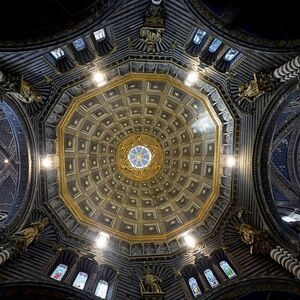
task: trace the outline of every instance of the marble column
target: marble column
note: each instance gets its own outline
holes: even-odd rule
[[[275,69],[272,74],[273,78],[278,80],[283,83],[289,81],[287,80],[293,79],[299,76],[300,72],[300,56],[298,56],[296,57],[290,61]]]
[[[282,247],[280,246],[276,246],[276,248],[275,248],[270,251],[270,255],[272,259],[273,259],[287,270],[293,274],[297,279],[300,279],[300,263],[298,259],[297,259],[290,253]]]
[[[236,227],[239,231],[242,241],[246,244],[250,246],[250,253],[253,254],[269,255],[274,260],[288,271],[292,273],[297,279],[300,279],[300,263],[298,259],[297,259],[289,252],[281,246],[274,246],[274,244],[271,240],[266,232],[258,230],[254,228],[250,225],[246,223],[242,223],[237,225]]]
[[[2,265],[4,263],[10,258],[13,253],[13,249],[11,248],[7,249],[3,249],[0,253],[0,265]]]

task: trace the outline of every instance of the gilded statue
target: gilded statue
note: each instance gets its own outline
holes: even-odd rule
[[[46,226],[48,224],[48,220],[49,219],[45,218],[41,220],[36,222],[31,223],[30,226],[14,234],[11,239],[15,242],[20,251],[26,251],[29,245],[35,240],[36,240],[40,233]]]
[[[241,239],[245,244],[250,245],[250,254],[269,254],[269,252],[271,248],[271,243],[270,241],[267,233],[263,231],[260,231],[254,228],[250,225],[246,223],[243,222],[242,224],[237,224],[235,228],[239,230],[239,233],[241,237]]]
[[[147,27],[154,27],[163,28],[165,24],[165,20],[166,16],[165,10],[162,4],[158,5],[150,4],[147,9],[145,14],[144,21],[144,26]]]
[[[23,75],[17,74],[11,74],[0,71],[0,93],[5,94],[12,96],[15,100],[21,101],[25,103],[38,102],[39,102],[44,98],[40,95],[39,95],[36,89],[23,79]]]
[[[268,74],[262,73],[254,73],[253,75],[253,79],[247,83],[241,84],[239,87],[239,95],[248,98],[252,99],[261,95],[265,93],[265,92],[269,92],[272,91],[273,87],[273,83],[270,76]]]
[[[241,238],[243,242],[249,245],[252,245],[254,242],[254,236],[256,231],[251,225],[244,223],[236,225],[236,227],[239,231]]]
[[[146,50],[147,52],[151,52],[155,51],[155,46],[157,42],[162,42],[163,34],[163,33],[165,29],[165,20],[166,16],[164,7],[160,4],[156,5],[152,3],[148,7],[145,14],[144,18],[144,22],[143,26],[140,30],[140,38],[142,38],[146,43]]]
[[[162,293],[162,287],[161,289],[162,280],[157,276],[153,274],[152,274],[150,269],[146,269],[144,272],[144,274],[140,279],[140,287],[141,293],[142,295],[146,293]]]

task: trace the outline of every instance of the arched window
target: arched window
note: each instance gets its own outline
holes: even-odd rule
[[[222,42],[222,41],[216,38],[215,38],[210,45],[208,51],[209,49],[209,52],[213,53],[217,51],[217,49],[221,46]]]
[[[55,269],[51,275],[49,276],[52,278],[58,281],[61,281],[66,272],[68,268],[68,266],[64,264],[59,264]]]
[[[206,34],[206,32],[200,29],[198,29],[195,34],[193,38],[193,40],[194,44],[199,45],[202,41],[204,37]]]
[[[202,294],[202,293],[196,280],[194,277],[190,277],[192,278],[189,278],[188,282],[191,290],[194,297],[196,297]]]
[[[85,285],[88,278],[88,274],[84,272],[79,272],[76,277],[73,283],[73,286],[79,289],[83,290]]]
[[[64,57],[65,55],[65,53],[63,49],[62,48],[58,48],[56,49],[55,49],[51,51],[50,52],[52,56],[53,56],[55,60],[58,60]]]
[[[93,34],[95,38],[95,39],[97,42],[102,40],[105,39],[106,36],[104,28],[102,28],[94,32],[93,33]]]
[[[79,38],[77,39],[72,42],[74,46],[77,51],[80,51],[86,48],[86,45],[84,40],[82,39],[84,38]]]
[[[226,53],[224,57],[225,60],[229,62],[233,60],[239,53],[240,52],[236,49],[232,48],[230,48]]]
[[[95,292],[95,294],[96,296],[101,298],[102,299],[106,299],[108,288],[108,283],[106,281],[102,280],[100,280],[97,285]]]
[[[219,285],[219,282],[218,281],[211,270],[212,269],[206,269],[204,272],[204,274],[211,287],[213,288]]]
[[[229,264],[225,261],[224,260],[219,263],[221,268],[229,279],[230,279],[236,276],[236,274]]]

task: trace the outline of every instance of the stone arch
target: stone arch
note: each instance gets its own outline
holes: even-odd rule
[[[287,137],[289,130],[293,131],[290,122],[295,122],[299,125],[300,111],[300,93],[294,81],[279,89],[274,95],[270,105],[266,110],[263,119],[257,132],[254,148],[253,161],[253,171],[254,183],[257,196],[258,205],[266,223],[272,232],[274,237],[280,240],[284,239],[291,247],[293,242],[299,239],[297,232],[287,223],[282,220],[282,216],[288,214],[288,210],[293,211],[300,208],[300,204],[297,200],[299,195],[300,188],[297,184],[295,168],[297,162],[292,158],[295,154],[289,147],[289,142],[293,143],[293,149],[295,149],[295,145],[299,144],[295,138],[299,140],[299,135],[292,135],[288,141]],[[286,148],[286,154],[280,154],[282,160],[285,156],[285,163],[282,162],[282,168],[286,170],[285,174],[280,174],[276,168],[276,163],[274,163],[272,155],[280,143],[275,139],[281,136],[284,143],[288,145]],[[290,113],[286,117],[284,124],[279,126],[280,118],[282,118],[284,111],[293,103],[295,103],[294,114]]]
[[[21,105],[9,99],[5,99],[5,101],[0,102],[1,125],[0,150],[0,164],[1,180],[0,184],[1,188],[0,212],[6,215],[0,219],[0,228],[5,229],[6,232],[12,232],[26,222],[31,212],[32,202],[35,190],[36,182],[36,162],[35,143],[30,122],[25,111]]]

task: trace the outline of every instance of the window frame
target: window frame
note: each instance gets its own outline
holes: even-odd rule
[[[193,36],[192,41],[195,45],[199,46],[202,42],[207,34],[207,32],[199,28],[198,28]],[[199,42],[198,40],[199,38]]]
[[[99,298],[102,299],[107,299],[107,295],[109,290],[109,283],[105,280],[103,279],[99,279],[97,282],[95,292],[94,290],[94,295]],[[96,295],[96,294],[98,287],[101,283],[106,283],[105,287],[106,285],[105,297],[103,298],[100,296]]]
[[[83,271],[78,271],[76,276],[75,277],[74,281],[73,279],[72,287],[76,288],[80,290],[84,290],[88,281],[89,277],[89,274]],[[83,287],[81,288],[82,287],[78,287],[74,285],[77,279],[80,275],[81,275],[84,274],[86,275]]]

